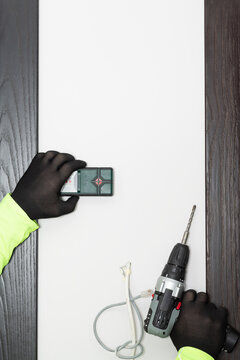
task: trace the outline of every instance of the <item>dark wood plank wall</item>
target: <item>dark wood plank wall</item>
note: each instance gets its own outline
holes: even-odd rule
[[[240,331],[240,207],[240,65],[240,0],[205,0],[205,35],[206,87],[206,192],[207,248],[207,291],[211,296],[211,300],[218,305],[223,305],[229,309],[229,323]],[[232,354],[223,354],[220,359],[240,360],[240,343]]]
[[[7,192],[13,191],[14,187],[29,165],[38,148],[37,124],[38,98],[37,88],[38,84],[38,0],[0,0],[0,201]],[[15,251],[10,263],[5,269],[0,279],[0,360],[33,360],[37,358],[37,231],[21,245]]]

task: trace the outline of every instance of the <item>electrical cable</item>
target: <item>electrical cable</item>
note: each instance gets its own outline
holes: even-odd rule
[[[126,265],[120,268],[122,272],[123,277],[125,281],[125,290],[126,304],[127,306],[130,323],[132,335],[132,345],[136,344],[137,340],[136,329],[136,325],[134,316],[133,311],[133,307],[130,298],[130,282],[131,268],[131,264],[129,261]],[[136,354],[136,347],[133,347],[132,350],[132,355],[133,359]]]
[[[127,262],[126,266],[122,267],[121,270],[125,280],[126,301],[121,302],[109,305],[103,308],[96,316],[93,325],[93,329],[95,337],[99,344],[107,351],[115,353],[116,356],[121,359],[135,359],[139,357],[143,354],[144,349],[141,343],[143,338],[143,320],[139,309],[135,302],[137,299],[151,296],[153,292],[152,290],[148,290],[144,291],[138,296],[132,297],[130,290],[130,284],[131,264]],[[100,316],[107,310],[114,307],[122,306],[123,305],[127,305],[130,321],[132,333],[132,340],[124,342],[123,344],[118,346],[114,349],[109,347],[105,344],[103,342],[98,334],[97,329],[97,322]],[[136,333],[136,326],[133,312],[133,308],[135,310],[140,326],[140,334],[138,340]],[[120,352],[127,349],[132,351],[132,355],[124,355]]]

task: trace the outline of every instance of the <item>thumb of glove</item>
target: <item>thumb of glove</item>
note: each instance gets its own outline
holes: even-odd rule
[[[66,201],[60,200],[58,206],[59,204],[59,211],[60,215],[64,215],[73,212],[76,206],[78,201],[79,201],[79,196],[72,196]]]

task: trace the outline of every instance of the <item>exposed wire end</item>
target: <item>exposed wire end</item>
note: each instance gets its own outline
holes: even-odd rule
[[[124,278],[129,275],[131,274],[131,262],[127,262],[126,265],[125,265],[121,267],[120,266],[120,271],[121,271]]]

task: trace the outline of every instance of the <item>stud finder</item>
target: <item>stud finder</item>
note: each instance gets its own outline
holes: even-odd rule
[[[73,195],[86,196],[113,196],[113,169],[110,167],[93,168],[87,168],[79,169],[73,172],[69,178],[66,181],[60,192],[60,196],[69,196]]]

